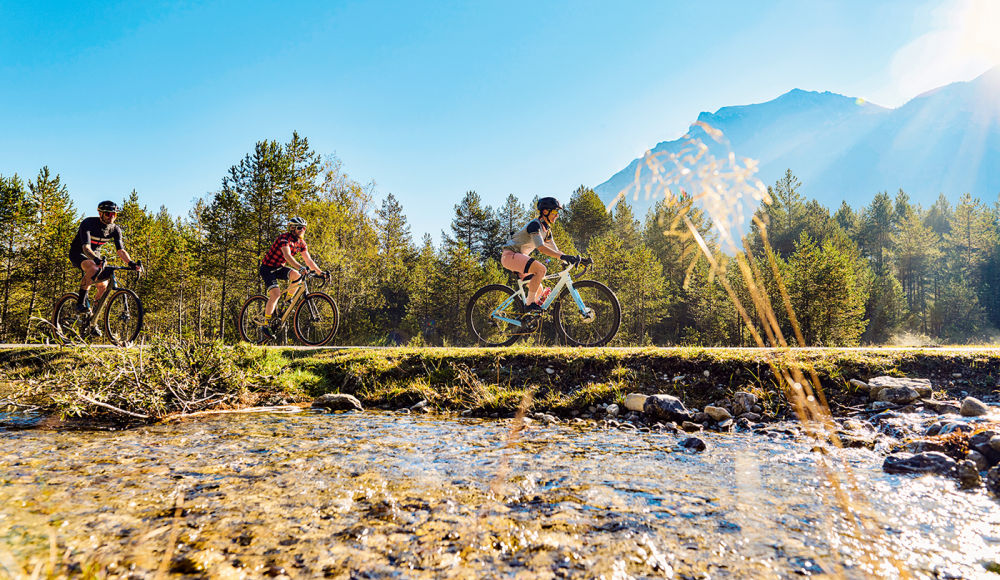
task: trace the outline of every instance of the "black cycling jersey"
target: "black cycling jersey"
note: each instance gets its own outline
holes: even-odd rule
[[[123,249],[123,229],[116,224],[106,224],[98,217],[88,217],[81,222],[78,232],[71,245],[70,252],[71,257],[83,253],[83,246],[88,243],[92,250],[99,255],[103,245],[113,240],[117,250]]]

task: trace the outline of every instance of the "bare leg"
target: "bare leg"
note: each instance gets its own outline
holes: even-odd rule
[[[268,290],[268,299],[265,310],[265,316],[272,316],[274,312],[276,305],[281,294],[281,291],[279,287],[274,287]]]
[[[535,276],[528,282],[527,301],[527,306],[535,302],[538,290],[542,284],[543,279],[547,271],[546,267],[540,262],[536,260],[537,261],[532,262],[529,268],[529,273]]]

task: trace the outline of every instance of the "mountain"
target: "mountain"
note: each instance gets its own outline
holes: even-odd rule
[[[922,94],[897,109],[888,109],[858,99],[828,92],[818,93],[795,89],[767,103],[722,108],[714,113],[700,113],[698,120],[722,131],[728,146],[715,143],[699,126],[692,124],[688,135],[700,138],[717,157],[725,157],[730,149],[739,157],[748,157],[760,161],[758,179],[771,186],[789,167],[802,183],[800,193],[835,211],[843,199],[857,211],[870,203],[876,193],[884,190],[892,194],[901,188],[910,195],[911,201],[929,207],[942,192],[953,201],[965,191],[991,204],[1000,193],[1000,65],[969,82],[957,82]],[[639,158],[594,189],[606,203],[633,182]],[[688,140],[684,138],[657,144],[651,152],[677,153]],[[634,199],[630,193],[626,198],[638,215],[642,216],[655,200]],[[641,179],[642,187],[649,181],[650,173],[644,170]]]

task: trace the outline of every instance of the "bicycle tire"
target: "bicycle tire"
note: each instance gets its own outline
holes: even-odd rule
[[[82,331],[84,324],[82,324],[81,317],[76,311],[76,307],[79,297],[77,293],[67,293],[58,299],[54,307],[52,319],[52,324],[55,330],[57,339],[74,338],[82,340],[86,340]]]
[[[295,311],[293,322],[294,332],[299,341],[309,346],[322,346],[328,343],[336,334],[339,324],[339,310],[334,300],[324,293],[319,292],[308,294],[301,300]]]
[[[500,304],[516,292],[509,287],[504,285],[495,284],[486,286],[477,291],[470,300],[467,307],[466,316],[467,327],[471,336],[476,340],[479,345],[489,347],[510,346],[525,335],[516,333],[520,328],[511,324],[493,319],[490,315]],[[508,313],[512,307],[514,317],[520,316],[523,311],[523,306],[520,300],[516,299],[511,303]]]
[[[560,297],[560,303],[557,313],[558,326],[563,336],[570,345],[576,346],[595,347],[604,346],[613,339],[620,327],[621,321],[621,307],[617,296],[605,285],[595,281],[585,280],[572,283],[587,308],[593,311],[594,317],[589,321],[581,315],[579,308],[568,291],[564,291]]]
[[[247,299],[242,306],[238,319],[238,331],[242,340],[255,345],[260,345],[265,343],[270,339],[260,331],[264,321],[264,314],[267,302],[267,297],[260,295],[254,295]]]
[[[125,346],[135,341],[143,327],[144,311],[142,302],[134,291],[127,289],[118,289],[110,296],[104,309],[103,323],[105,335],[115,346]]]

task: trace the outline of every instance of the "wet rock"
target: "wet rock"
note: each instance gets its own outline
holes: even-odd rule
[[[966,461],[971,461],[975,466],[977,471],[987,471],[990,466],[985,456],[975,450],[970,450],[966,455]]]
[[[875,444],[875,439],[873,438],[847,434],[838,437],[843,448],[863,448],[872,449]]]
[[[750,422],[758,422],[762,416],[756,413],[749,412],[741,414],[738,418],[741,419],[745,419]]]
[[[739,416],[745,413],[752,412],[753,407],[757,404],[757,397],[751,393],[743,391],[736,393],[733,397],[733,415]]]
[[[936,401],[928,399],[921,399],[925,409],[932,412],[940,414],[958,414],[960,410],[960,404],[956,401]]]
[[[882,410],[894,407],[895,406],[893,403],[886,401],[877,401],[872,403],[869,407],[872,410]]]
[[[851,431],[860,431],[865,429],[866,427],[864,423],[858,420],[852,419],[847,419],[842,423],[843,429]]]
[[[605,410],[608,417],[617,417],[620,412],[620,407],[616,404],[610,404]]]
[[[988,471],[986,478],[986,486],[989,491],[996,496],[1000,496],[1000,466],[995,466]]]
[[[643,412],[654,417],[676,422],[688,421],[692,418],[692,414],[683,404],[678,398],[668,395],[652,395],[647,398],[644,405]]]
[[[718,428],[722,430],[728,430],[734,425],[734,421],[731,417],[730,419],[726,419],[718,423]]]
[[[921,397],[930,397],[932,391],[932,387],[929,379],[919,379],[900,377],[879,376],[868,381],[870,392],[877,389],[908,388],[915,390]]]
[[[698,432],[703,429],[702,425],[688,421],[683,421],[681,427],[685,432]]]
[[[877,424],[885,422],[891,419],[897,419],[902,417],[901,414],[894,411],[885,411],[871,417],[871,423]]]
[[[363,408],[359,400],[350,394],[329,393],[319,397],[313,401],[312,408],[323,408],[332,411],[347,411],[354,410],[363,411]]]
[[[679,442],[679,446],[690,451],[701,452],[707,450],[707,444],[702,439],[695,437],[689,437]]]
[[[955,432],[970,432],[974,430],[972,426],[966,423],[956,422],[951,422],[943,425],[938,434],[940,436]]]
[[[720,422],[732,418],[732,415],[725,408],[714,406],[708,406],[705,408],[705,412],[713,421]]]
[[[428,402],[425,398],[417,403],[408,408],[412,411],[418,411],[428,406]]]
[[[904,386],[902,387],[896,387],[884,388],[878,393],[877,400],[891,403],[895,405],[907,405],[920,397],[919,393],[914,389],[909,387]]]
[[[706,413],[702,412],[697,412],[693,414],[692,421],[693,423],[704,424],[709,422],[713,419]]]
[[[870,392],[870,386],[866,383],[858,379],[850,379],[850,384],[855,387],[859,390],[865,392]]]
[[[396,413],[401,414],[411,414],[411,410],[408,408],[401,408],[396,410]]]
[[[939,434],[942,427],[942,425],[938,423],[927,428],[924,435],[927,436],[935,436]]]
[[[968,397],[963,400],[960,410],[960,415],[968,417],[977,417],[989,414],[989,407],[984,403],[973,397]]]
[[[983,431],[970,438],[968,443],[968,447],[982,455],[987,463],[987,468],[1000,463],[1000,451],[997,451],[991,443],[997,435],[994,431]]]
[[[1000,452],[1000,435],[992,436],[989,442],[992,448],[998,452]]]
[[[644,407],[645,402],[648,397],[646,395],[635,393],[631,393],[626,396],[625,402],[625,406],[629,411],[642,412]]]
[[[956,474],[959,480],[961,489],[975,489],[982,486],[982,482],[979,471],[974,462],[967,459],[958,464],[956,470]]]
[[[906,444],[905,449],[907,452],[919,454],[919,453],[932,452],[944,452],[946,448],[943,444],[936,440],[928,440],[920,440],[912,441]]]
[[[901,474],[945,474],[951,472],[957,464],[954,460],[940,452],[926,452],[917,454],[900,453],[888,456],[884,461],[883,470],[888,473]]]

